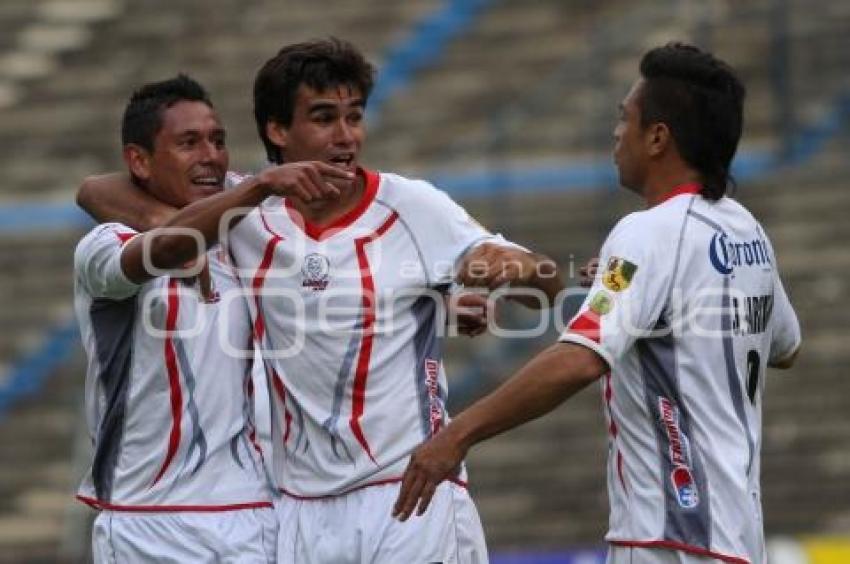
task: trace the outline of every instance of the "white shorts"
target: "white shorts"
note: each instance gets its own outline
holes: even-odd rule
[[[177,564],[222,563],[268,564],[275,562],[277,523],[274,510],[270,508],[261,508],[209,513],[191,512],[138,513],[114,511],[102,511],[94,521],[92,536],[93,559],[96,564],[169,563]]]
[[[711,557],[701,556],[682,551],[660,548],[650,548],[621,546],[610,544],[606,564],[726,564],[721,561]]]
[[[444,482],[437,489],[426,513],[422,517],[411,516],[404,524],[392,517],[391,512],[400,488],[399,483],[372,486],[334,497],[306,500],[299,500],[285,495],[275,502],[280,528],[278,543],[278,564],[397,564],[401,563],[442,564],[486,564],[488,559],[483,532],[476,508],[466,489],[451,482]]]

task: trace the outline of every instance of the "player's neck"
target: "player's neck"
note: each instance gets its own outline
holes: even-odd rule
[[[364,196],[366,181],[359,173],[350,188],[342,190],[339,199],[317,201],[309,204],[293,199],[293,206],[307,222],[321,227],[332,223],[355,208]]]
[[[701,183],[700,175],[688,167],[676,167],[658,171],[648,177],[644,185],[643,196],[649,208],[653,207],[667,199],[669,193],[678,188],[686,184]]]

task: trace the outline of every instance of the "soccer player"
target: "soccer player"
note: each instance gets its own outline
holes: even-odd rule
[[[282,496],[275,504],[282,527],[278,545],[278,562],[315,563],[487,562],[482,527],[461,475],[437,489],[434,506],[427,519],[403,525],[389,515],[411,450],[446,424],[446,380],[441,360],[442,295],[454,281],[496,289],[507,284],[538,289],[541,301],[527,295],[522,300],[532,306],[551,301],[563,286],[554,263],[487,232],[447,196],[426,182],[364,169],[358,160],[365,138],[363,118],[375,70],[352,44],[334,39],[288,45],[260,69],[255,82],[255,118],[270,161],[294,165],[331,164],[354,180],[334,194],[305,192],[286,198],[272,197],[257,206],[266,182],[266,170],[222,194],[181,210],[168,225],[195,228],[210,242],[218,236],[218,222],[239,205],[256,206],[228,233],[227,247],[235,259],[244,288],[250,289],[256,339],[264,352],[272,399],[272,439],[275,477]]]
[[[86,414],[94,448],[93,464],[76,497],[100,511],[93,528],[93,551],[95,562],[275,562],[277,525],[260,453],[253,438],[251,391],[251,356],[230,355],[228,347],[242,349],[251,339],[251,319],[246,303],[229,301],[226,309],[220,297],[240,285],[226,256],[218,247],[209,249],[203,276],[185,276],[168,271],[199,255],[191,237],[150,232],[142,235],[125,224],[109,223],[95,227],[77,246],[75,257],[75,308],[89,362],[86,381]],[[143,86],[129,100],[123,117],[122,132],[125,159],[131,178],[152,198],[179,209],[222,190],[228,165],[225,132],[203,87],[182,74],[176,78]],[[345,177],[336,168],[325,166],[330,176]],[[323,181],[317,190],[330,190]],[[277,171],[280,178],[292,171]]]
[[[581,308],[557,343],[537,356],[501,387],[466,410],[412,456],[394,512],[402,520],[428,509],[436,484],[449,477],[473,444],[548,412],[600,377],[609,432],[608,488],[611,507],[608,539],[610,563],[722,562],[764,564],[765,558],[759,483],[762,397],[765,367],[790,368],[800,345],[799,324],[780,281],[774,251],[759,222],[740,204],[726,196],[730,165],[742,132],[744,88],[728,65],[696,47],[674,43],[648,51],[640,62],[640,75],[621,105],[615,137],[614,158],[622,186],[641,194],[648,209],[627,215],[614,228],[601,249],[600,274]]]

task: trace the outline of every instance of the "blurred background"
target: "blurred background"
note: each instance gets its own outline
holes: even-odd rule
[[[764,409],[763,494],[772,563],[850,563],[850,340],[850,247],[850,189],[850,3],[845,0],[129,0],[1,0],[0,5],[0,453],[0,562],[87,562],[91,511],[72,499],[89,457],[82,415],[84,362],[72,310],[72,248],[90,225],[73,203],[75,189],[86,174],[121,169],[119,126],[123,106],[135,86],[186,71],[207,86],[228,129],[232,168],[257,171],[264,159],[251,111],[251,88],[255,70],[285,43],[334,34],[358,44],[381,69],[369,110],[370,133],[364,162],[370,167],[430,179],[457,198],[487,227],[557,259],[574,286],[578,267],[595,254],[617,218],[641,204],[618,187],[609,154],[617,104],[637,74],[638,59],[645,50],[673,39],[693,41],[736,66],[748,88],[745,133],[735,166],[739,199],[761,218],[775,246],[786,287],[800,315],[805,344],[794,370],[768,373]],[[593,387],[545,418],[476,448],[469,459],[471,482],[496,564],[591,563],[599,561],[608,518],[604,474],[606,447],[600,393]],[[555,339],[551,330],[537,339],[459,338],[449,341],[447,363],[455,410],[495,386],[523,361]],[[504,326],[535,325],[535,318],[506,306],[500,313]]]

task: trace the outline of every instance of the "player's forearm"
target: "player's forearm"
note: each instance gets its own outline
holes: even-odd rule
[[[539,354],[528,363],[514,376],[489,395],[474,404],[455,418],[445,431],[453,435],[453,439],[466,451],[477,443],[539,417],[553,410],[564,401],[595,380],[608,369],[605,363],[596,353],[578,345],[557,343]]]
[[[529,280],[528,286],[542,291],[546,296],[548,303],[542,303],[536,299],[520,298],[519,301],[528,307],[536,309],[540,309],[546,307],[551,307],[555,304],[557,297],[564,287],[564,283],[557,265],[553,260],[541,254],[532,253],[535,263],[534,273]]]
[[[220,236],[233,226],[270,194],[268,186],[253,176],[235,188],[198,201],[179,210],[163,227],[162,234],[156,237],[156,243],[151,253],[156,265],[161,268],[170,268],[178,266],[198,255],[198,239],[202,240],[205,248],[217,242]],[[187,231],[196,233],[197,237],[182,233]],[[156,263],[157,259],[162,260],[161,264]]]
[[[86,212],[99,222],[120,222],[141,232],[150,230],[167,222],[177,212],[174,208],[157,200],[133,184],[127,173],[110,173],[105,175],[89,176],[84,180],[77,193],[76,202]]]

